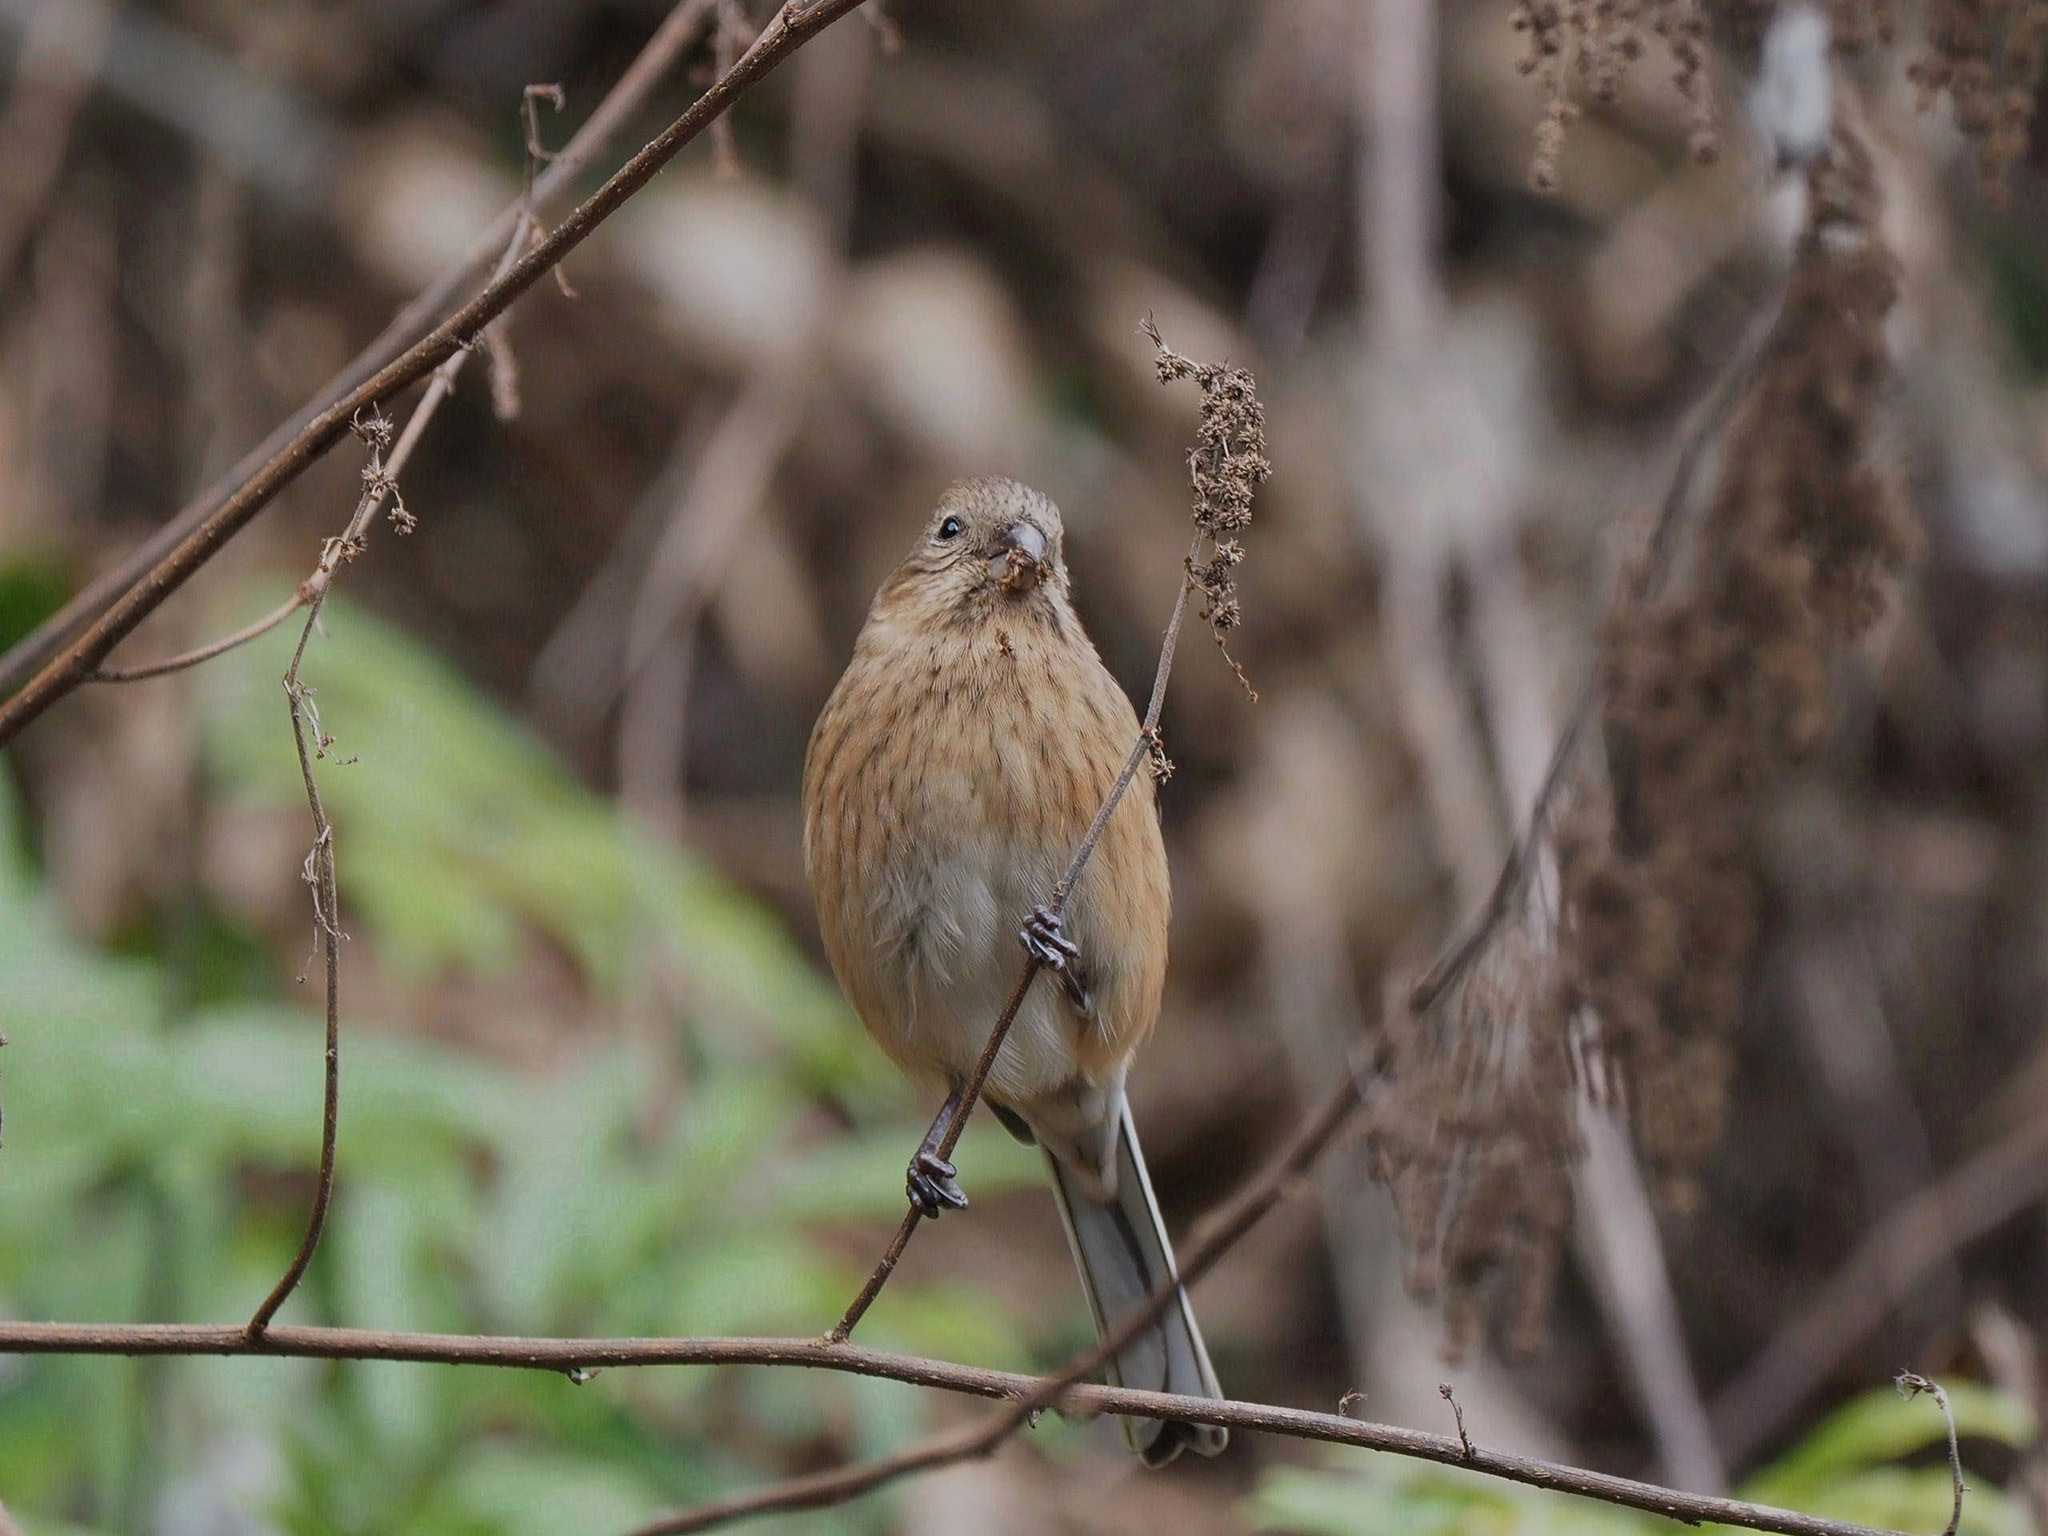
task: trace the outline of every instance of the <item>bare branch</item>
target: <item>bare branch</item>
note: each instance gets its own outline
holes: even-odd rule
[[[640,1367],[793,1367],[841,1372],[998,1401],[1020,1401],[1045,1385],[1041,1378],[807,1338],[642,1338],[582,1339],[404,1333],[360,1329],[278,1326],[253,1339],[240,1324],[91,1324],[0,1321],[0,1355],[246,1356],[427,1363],[535,1370],[557,1374]],[[1704,1497],[1554,1462],[1477,1448],[1469,1459],[1456,1437],[1284,1406],[1077,1384],[1062,1391],[1061,1406],[1073,1413],[1168,1419],[1348,1446],[1450,1466],[1464,1466],[1524,1486],[1578,1495],[1691,1523],[1718,1523],[1791,1536],[1897,1536],[1868,1527],[1726,1498]]]
[[[316,835],[306,865],[306,882],[312,887],[316,928],[324,968],[326,1041],[324,1059],[322,1140],[315,1192],[304,1237],[289,1266],[249,1320],[246,1331],[251,1339],[261,1338],[275,1314],[303,1278],[318,1247],[331,1201],[335,1173],[339,1106],[339,917],[332,827],[326,815],[312,764],[327,745],[298,672],[325,598],[325,587],[310,603],[310,610],[283,682],[298,759]]]
[[[1476,1452],[1466,1430],[1462,1408],[1457,1402],[1451,1385],[1447,1382],[1439,1384],[1439,1394],[1451,1406],[1458,1436],[1467,1463],[1475,1458]]]
[[[61,610],[0,656],[0,699],[11,695],[215,512],[319,414],[413,343],[468,282],[482,273],[507,242],[529,200],[522,195],[478,235],[460,261],[402,309],[389,325],[310,400],[176,515],[78,593]],[[696,38],[714,0],[680,0],[592,114],[535,184],[532,203],[544,208],[603,150]]]
[[[263,510],[275,496],[339,441],[353,419],[422,378],[476,339],[483,329],[638,191],[741,96],[814,35],[856,8],[861,0],[787,0],[752,45],[717,82],[508,269],[391,362],[323,408],[218,506],[199,517],[163,556],[150,564],[85,633],[62,649],[20,691],[0,706],[0,746],[85,679],[123,638]]]

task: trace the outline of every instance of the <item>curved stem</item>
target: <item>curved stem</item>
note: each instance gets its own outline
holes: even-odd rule
[[[86,681],[96,683],[124,683],[152,679],[197,666],[261,637],[282,624],[307,603],[308,597],[302,591],[296,593],[285,603],[251,624],[211,643],[156,661],[127,666],[100,666],[86,676]]]
[[[317,1250],[331,1202],[335,1171],[339,1104],[339,931],[333,835],[312,765],[323,748],[305,689],[298,673],[325,599],[324,584],[315,597],[283,682],[297,753],[316,835],[307,860],[306,877],[312,891],[324,971],[326,1032],[322,1139],[315,1193],[304,1237],[290,1265],[250,1319],[246,1329],[251,1340],[261,1338],[274,1315],[300,1283]],[[321,570],[332,570],[324,558]]]

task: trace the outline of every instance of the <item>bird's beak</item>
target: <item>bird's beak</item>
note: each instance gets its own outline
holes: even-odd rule
[[[1046,556],[1047,544],[1043,532],[1030,522],[1018,521],[1004,531],[997,550],[990,560],[991,572],[1004,590],[1018,594],[1032,589],[1047,573]]]

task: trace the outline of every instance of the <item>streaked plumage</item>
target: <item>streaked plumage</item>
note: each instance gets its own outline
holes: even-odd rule
[[[804,853],[834,973],[872,1037],[915,1080],[942,1094],[966,1079],[1022,964],[1017,932],[1034,906],[1044,902],[1130,750],[1139,722],[1072,610],[1058,510],[1042,495],[1010,480],[974,480],[950,487],[909,555],[879,590],[848,667],[813,730],[804,773]],[[987,1099],[1046,1148],[1097,1323],[1136,1302],[1173,1264],[1123,1100],[1129,1061],[1157,1023],[1163,987],[1171,890],[1151,782],[1141,774],[1113,817],[1065,912],[1064,932],[1079,951],[1067,986],[1045,977],[1032,988],[989,1078]],[[1220,1396],[1184,1299],[1118,1358],[1115,1375],[1127,1385]],[[1148,1460],[1168,1460],[1186,1440],[1213,1454],[1222,1434],[1148,1423],[1133,1432]]]

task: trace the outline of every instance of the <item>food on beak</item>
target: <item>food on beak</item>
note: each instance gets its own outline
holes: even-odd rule
[[[1047,574],[1045,534],[1030,522],[1018,521],[1005,530],[1000,545],[990,561],[991,573],[1005,592],[1018,593],[1030,590]]]

